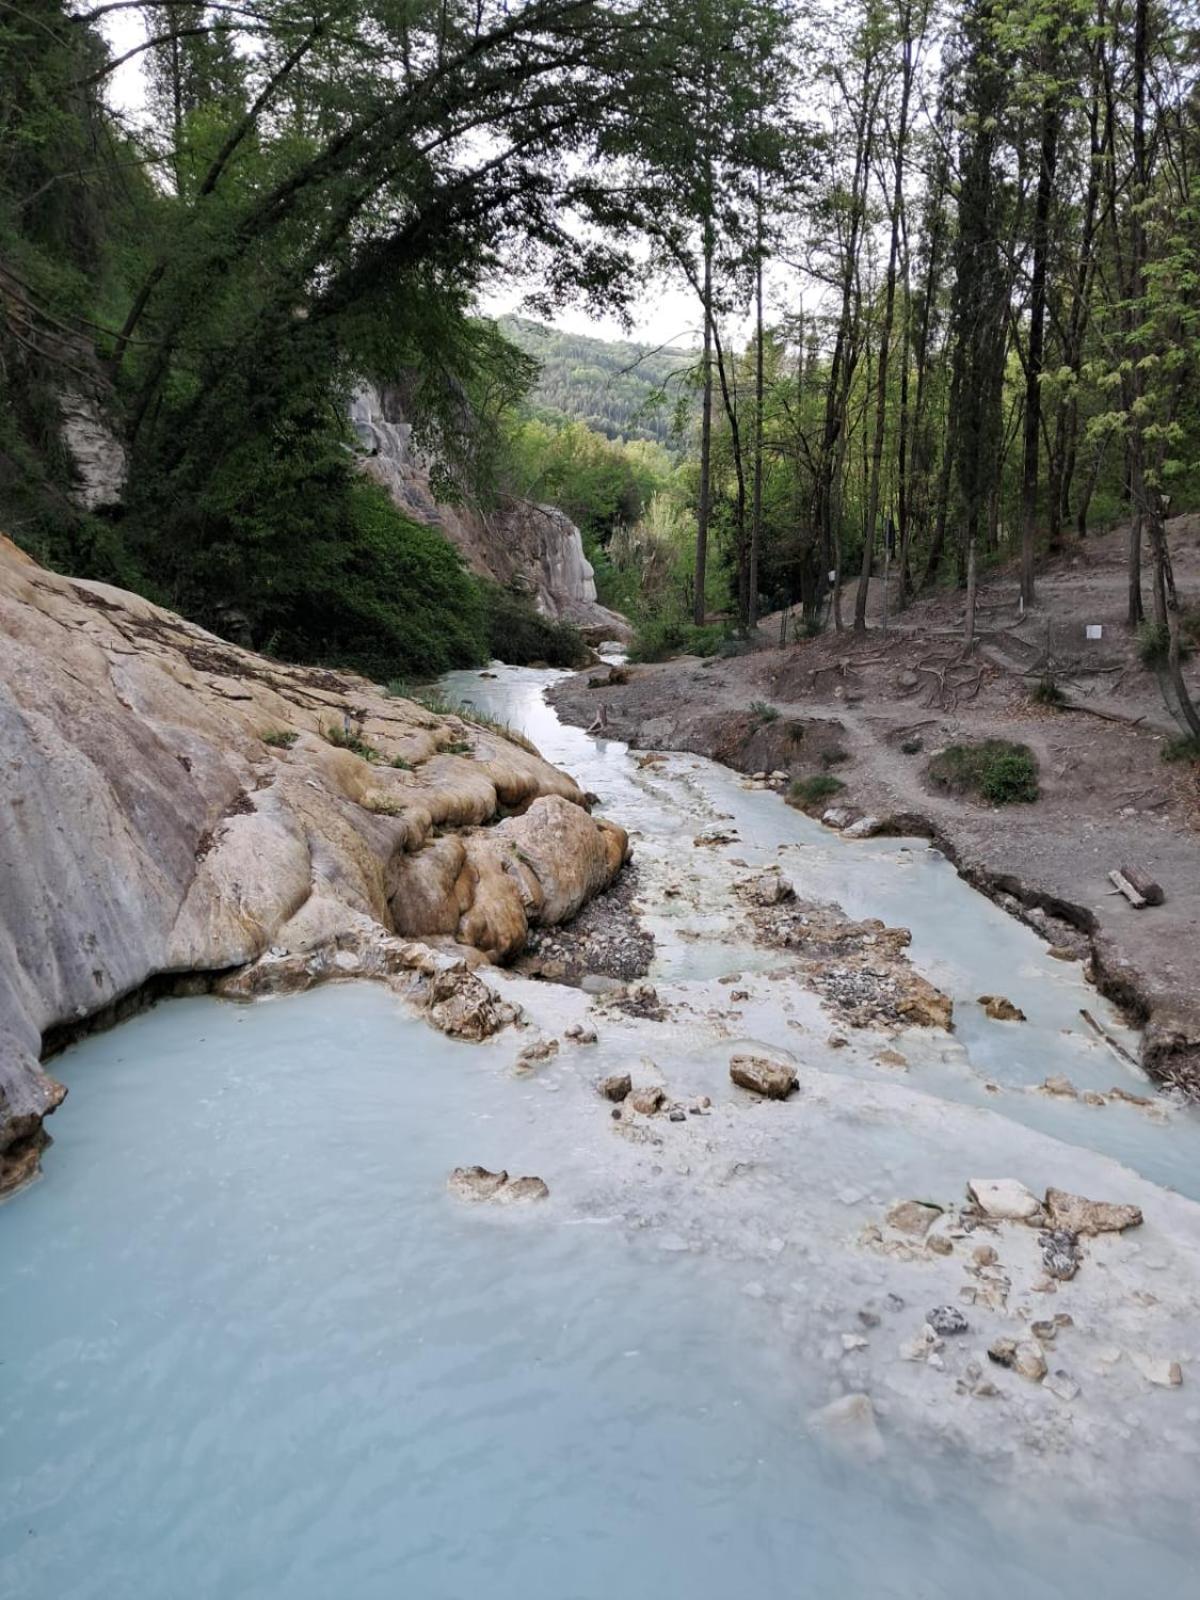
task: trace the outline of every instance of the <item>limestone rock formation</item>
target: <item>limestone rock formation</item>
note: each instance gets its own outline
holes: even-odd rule
[[[578,625],[593,642],[631,637],[625,618],[598,603],[593,570],[584,553],[580,531],[559,509],[509,497],[486,512],[465,504],[450,505],[437,500],[431,480],[432,460],[417,446],[398,391],[362,384],[351,400],[350,419],[364,452],[363,468],[387,490],[398,507],[410,518],[440,529],[477,573],[504,585],[526,589],[543,614]]]
[[[496,1023],[498,1000],[484,984],[472,993],[464,961],[505,958],[519,948],[530,926],[565,918],[616,876],[627,852],[625,832],[589,814],[575,781],[501,733],[387,694],[358,677],[279,664],[231,645],[130,593],[50,574],[0,537],[0,875],[0,1187],[4,1152],[17,1145],[10,1170],[62,1094],[37,1065],[44,1033],[75,1027],[164,975],[217,974],[266,958],[267,966],[297,958],[280,983],[404,966],[394,951],[372,950],[372,936],[441,939],[454,954],[453,972],[418,973],[431,1021],[462,1037],[483,1037]],[[330,741],[347,729],[370,760]]]
[[[798,1079],[795,1070],[786,1063],[750,1054],[737,1054],[731,1057],[729,1069],[730,1078],[736,1085],[765,1098],[783,1100],[798,1088]]]

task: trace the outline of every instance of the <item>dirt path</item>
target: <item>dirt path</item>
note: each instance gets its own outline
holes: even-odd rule
[[[690,658],[630,669],[627,684],[589,688],[595,672],[564,682],[551,696],[561,716],[586,726],[604,701],[613,734],[639,747],[696,750],[744,772],[786,773],[789,781],[828,774],[843,784],[835,803],[881,818],[890,830],[922,832],[934,837],[971,881],[1061,943],[1065,924],[1088,937],[1097,984],[1147,1025],[1143,1060],[1156,1075],[1200,1093],[1200,786],[1194,764],[1164,761],[1163,750],[1178,731],[1165,710],[1156,679],[1140,662],[1122,620],[1125,602],[1124,532],[1095,540],[1041,576],[1037,606],[1023,618],[1017,613],[1015,580],[1003,572],[982,588],[979,648],[969,663],[961,659],[962,597],[945,591],[910,608],[883,633],[879,587],[867,634],[835,633],[711,662]],[[929,756],[947,745],[999,737],[1027,745],[1038,758],[1040,799],[996,808],[938,791],[927,778]],[[1200,596],[1200,518],[1180,518],[1171,527],[1180,592]],[[1163,886],[1166,904],[1137,912],[1114,890],[1107,873],[1122,864],[1139,868]],[[1061,710],[1035,702],[1032,691],[1048,670],[1072,706]],[[778,640],[781,618],[766,619],[763,635]],[[1099,641],[1085,637],[1089,622],[1103,629]],[[1200,697],[1200,675],[1193,664],[1190,679]]]

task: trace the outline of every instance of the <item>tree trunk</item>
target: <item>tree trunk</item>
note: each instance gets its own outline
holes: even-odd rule
[[[1060,113],[1059,89],[1053,82],[1045,93],[1042,110],[1039,171],[1033,233],[1029,346],[1026,370],[1025,421],[1022,482],[1021,598],[1027,608],[1033,604],[1035,583],[1034,568],[1037,514],[1041,411],[1041,382],[1044,360],[1046,297],[1050,217],[1057,160]],[[1049,66],[1051,74],[1058,69],[1052,57]]]
[[[708,538],[711,504],[711,459],[713,384],[712,363],[712,297],[713,251],[711,226],[706,223],[705,228],[702,302],[704,323],[703,342],[703,386],[701,430],[700,476],[697,515],[694,605],[694,620],[697,626],[703,625],[706,618],[706,578]]]

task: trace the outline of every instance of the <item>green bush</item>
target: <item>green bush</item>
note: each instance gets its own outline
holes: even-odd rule
[[[789,788],[788,799],[790,804],[805,809],[828,800],[845,788],[844,783],[830,774],[825,773],[794,781]]]
[[[578,629],[570,624],[556,621],[539,613],[528,598],[494,584],[484,583],[480,585],[483,600],[487,646],[490,656],[512,665],[528,665],[535,662],[543,662],[551,667],[570,668],[583,666],[591,655]]]
[[[1155,668],[1167,664],[1170,650],[1170,630],[1166,623],[1145,621],[1137,628],[1136,645],[1139,658],[1146,667]],[[1182,625],[1178,659],[1185,661],[1191,657],[1192,649],[1188,636],[1191,630],[1189,621]]]
[[[1066,697],[1053,677],[1046,675],[1041,678],[1033,690],[1031,697],[1034,703],[1052,708],[1062,708],[1066,703]]]
[[[323,735],[327,742],[336,747],[347,750],[370,763],[379,760],[379,752],[355,733],[347,730],[341,725],[334,723],[322,728]]]
[[[764,701],[757,700],[751,703],[750,709],[754,723],[757,727],[775,722],[780,716],[778,708]]]
[[[680,617],[656,616],[639,621],[629,653],[629,660],[636,662],[659,662],[682,653],[712,658],[720,649],[726,633],[722,624],[697,625]]]
[[[264,744],[270,747],[286,749],[291,747],[299,737],[298,733],[293,730],[270,730],[261,736]]]
[[[1185,762],[1200,763],[1200,738],[1193,736],[1180,736],[1167,741],[1161,751],[1161,758],[1167,762]]]
[[[953,745],[936,754],[929,763],[927,775],[934,786],[949,793],[971,795],[995,805],[1017,802],[1030,803],[1039,798],[1037,761],[1027,746],[1007,741],[994,739],[971,745]]]

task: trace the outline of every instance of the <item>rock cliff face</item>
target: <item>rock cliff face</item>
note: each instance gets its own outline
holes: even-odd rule
[[[45,572],[0,536],[0,1189],[26,1176],[36,1162],[41,1120],[62,1095],[38,1064],[44,1033],[81,1023],[163,975],[208,974],[391,938],[391,965],[427,969],[429,950],[399,945],[398,935],[442,943],[452,955],[503,960],[519,949],[531,924],[562,921],[614,878],[627,854],[623,830],[590,816],[575,781],[505,734],[386,694],[358,677],[281,665],[228,644],[133,594]],[[329,733],[355,741],[372,759],[330,742]],[[424,975],[446,991],[446,974]]]
[[[437,501],[430,480],[430,464],[414,445],[411,429],[395,392],[363,385],[351,402],[351,420],[364,450],[364,469],[386,488],[405,515],[442,530],[476,572],[499,583],[525,587],[545,614],[581,626],[592,640],[629,638],[626,619],[598,603],[593,569],[585,557],[579,530],[559,509],[509,497],[487,513],[466,505],[448,505]]]

